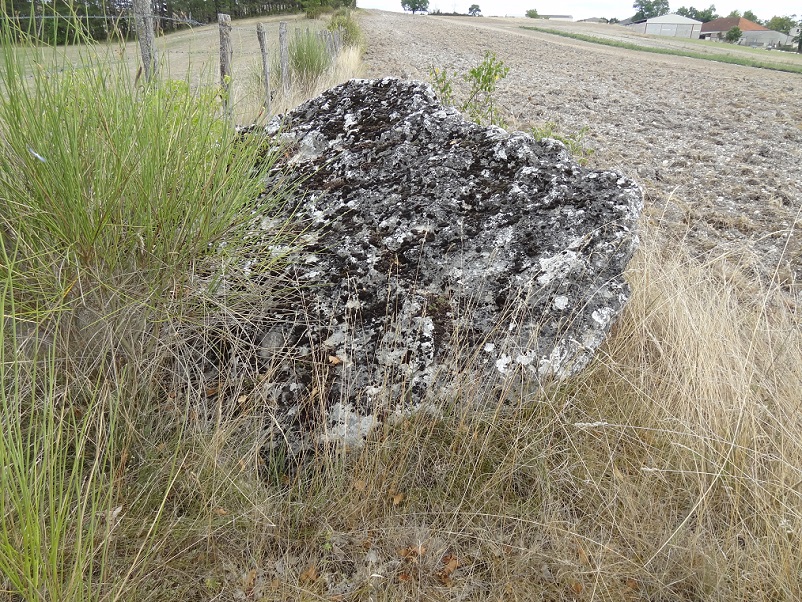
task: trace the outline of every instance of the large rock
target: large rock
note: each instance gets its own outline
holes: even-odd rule
[[[588,363],[629,297],[622,274],[637,243],[635,227],[643,200],[637,184],[613,171],[590,171],[579,166],[559,141],[537,141],[527,134],[471,124],[457,110],[440,105],[430,87],[421,83],[386,80],[351,81],[330,90],[270,124],[265,132],[289,145],[267,186],[286,176],[288,167],[301,180],[294,195],[278,214],[255,222],[267,232],[287,219],[301,235],[285,272],[301,285],[297,297],[263,333],[261,354],[268,359],[285,358],[275,384],[277,398],[296,416],[298,400],[314,388],[327,407],[329,434],[364,431],[372,421],[368,413],[378,402],[387,405],[420,403],[428,389],[448,387],[456,368],[475,373],[484,384],[522,374],[536,380],[573,375]]]

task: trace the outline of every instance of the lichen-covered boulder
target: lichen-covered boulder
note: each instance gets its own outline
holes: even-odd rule
[[[286,176],[288,167],[301,183],[282,211],[261,222],[267,230],[288,219],[300,235],[285,272],[301,285],[290,312],[292,325],[277,323],[264,331],[263,355],[276,356],[289,340],[298,354],[282,386],[285,393],[324,387],[332,432],[367,428],[363,418],[376,401],[412,403],[421,401],[427,390],[448,383],[455,368],[473,371],[488,382],[517,372],[539,379],[569,376],[586,366],[627,300],[629,292],[622,275],[637,243],[635,225],[643,202],[636,183],[614,171],[590,171],[578,165],[560,142],[470,123],[455,109],[443,107],[428,84],[387,79],[351,81],[328,91],[268,125],[265,132],[288,145],[267,186]]]

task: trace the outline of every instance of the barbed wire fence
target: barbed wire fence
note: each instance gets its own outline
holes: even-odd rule
[[[220,82],[225,112],[230,113],[230,90],[233,73],[234,48],[231,38],[233,30],[246,32],[256,38],[260,50],[249,53],[260,57],[264,91],[264,106],[266,111],[270,112],[273,93],[271,89],[271,63],[266,30],[262,22],[257,23],[255,27],[233,26],[230,14],[218,13],[219,49],[219,66]],[[158,67],[158,62],[153,25],[156,17],[149,13],[150,3],[146,0],[135,0],[135,8],[142,8],[134,22],[144,24],[143,31],[137,30],[141,57],[146,78],[149,82]],[[280,21],[278,29],[278,76],[282,93],[288,93],[290,86],[289,48],[290,43],[286,21]],[[331,58],[335,59],[344,47],[342,32],[337,30],[322,29],[311,35],[308,27],[305,36],[317,35]],[[210,24],[199,24],[195,21],[196,27],[214,27]],[[296,39],[301,36],[300,29],[295,29]],[[182,23],[187,23],[191,20],[178,20]],[[210,53],[214,50],[210,48],[206,51]],[[175,50],[171,52],[182,53]]]
[[[230,15],[219,13],[217,23],[202,22],[187,16],[168,17],[152,14],[148,0],[134,0],[132,11],[114,16],[88,15],[13,15],[14,19],[20,23],[33,19],[44,21],[61,20],[70,25],[80,22],[103,20],[107,32],[119,32],[118,39],[125,41],[128,32],[135,32],[141,63],[136,77],[144,76],[146,83],[156,77],[160,64],[160,52],[166,55],[187,55],[208,59],[219,53],[219,88],[226,112],[230,112],[231,84],[234,77],[234,58],[248,58],[259,61],[258,79],[262,90],[265,112],[270,112],[272,99],[278,94],[287,94],[291,86],[289,55],[290,38],[286,21],[279,21],[277,34],[271,40],[262,21],[250,26],[236,25],[236,20],[232,23]],[[157,32],[164,32],[163,22],[169,22],[178,27],[183,27],[191,34],[212,33],[216,28],[219,32],[219,45],[208,43],[201,48],[182,50],[168,47],[161,50],[156,45]],[[341,31],[320,30],[313,34],[306,28],[305,35],[317,35],[333,59],[344,49],[344,37]],[[252,36],[258,44],[253,51],[245,50],[242,43],[237,46],[232,43],[232,32],[236,32],[241,36]],[[273,4],[276,10],[289,9],[295,5],[289,2]],[[54,74],[67,69],[81,69],[80,64],[53,70]],[[302,36],[301,30],[296,28],[294,33],[296,37]],[[277,60],[271,61],[272,54],[277,55]],[[277,83],[275,89],[270,83]]]

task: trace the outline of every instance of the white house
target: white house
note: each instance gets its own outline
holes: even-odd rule
[[[627,26],[638,33],[646,34],[698,39],[701,32],[702,22],[672,13],[656,17],[637,23],[633,23]]]

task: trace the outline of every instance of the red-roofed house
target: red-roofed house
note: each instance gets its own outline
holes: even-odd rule
[[[783,33],[770,30],[765,27],[741,17],[724,17],[707,22],[702,25],[700,38],[718,41],[723,40],[730,29],[737,26],[742,32],[742,37],[738,44],[756,47],[773,47],[790,44],[791,37]]]

